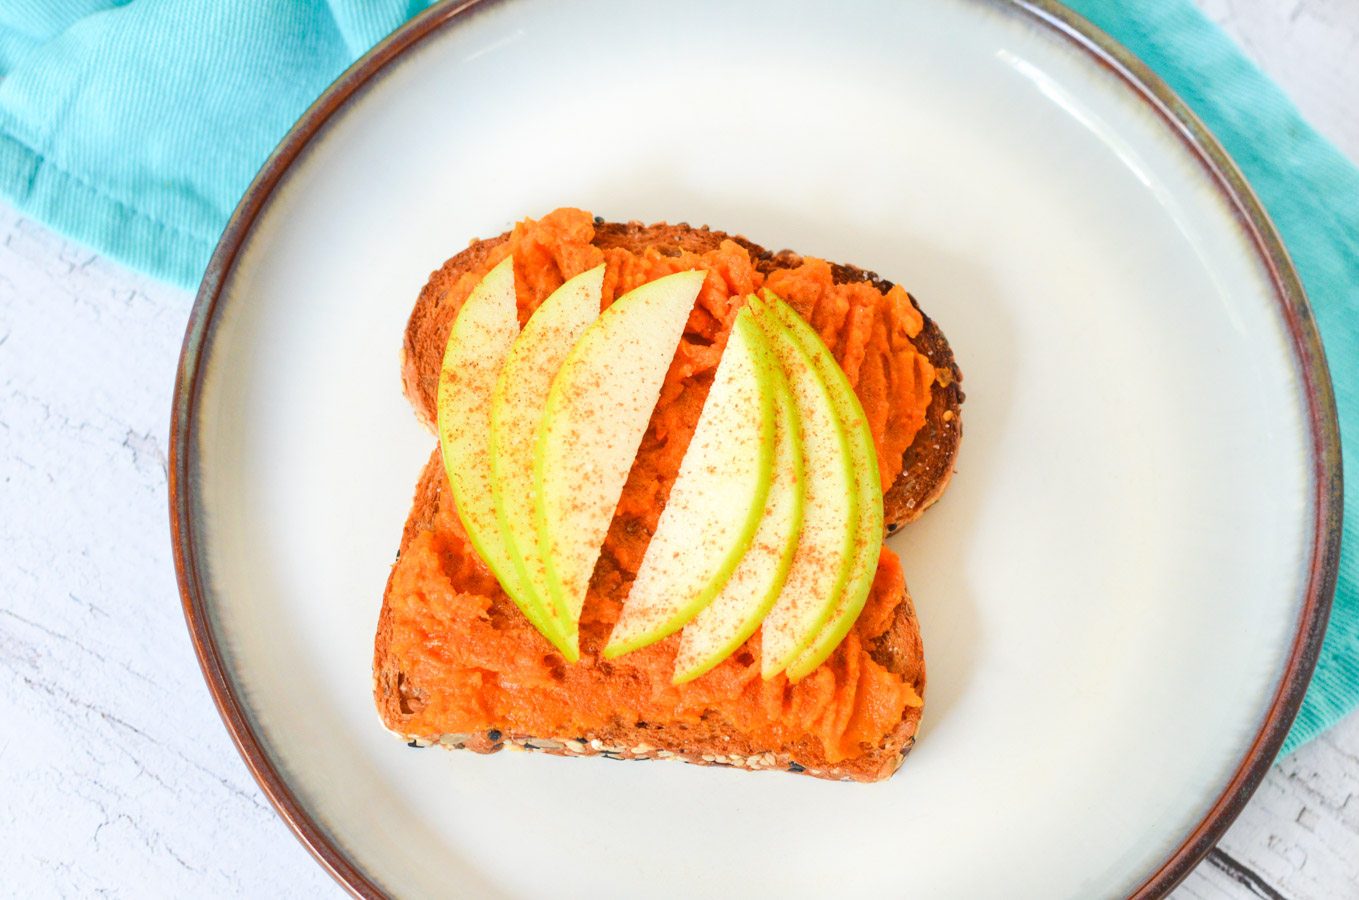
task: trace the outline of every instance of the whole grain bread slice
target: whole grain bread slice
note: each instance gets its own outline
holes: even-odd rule
[[[391,609],[395,567],[384,598],[375,646],[373,691],[384,725],[417,748],[438,744],[486,753],[507,749],[530,749],[562,755],[595,755],[633,759],[673,758],[697,764],[785,770],[838,780],[878,781],[896,770],[913,742],[922,709],[907,705],[899,722],[875,747],[864,746],[858,756],[832,763],[826,757],[819,738],[812,735],[778,749],[754,745],[741,730],[706,714],[700,723],[616,721],[585,734],[522,734],[494,729],[472,732],[427,733],[414,725],[434,686],[421,685],[391,650],[396,623]],[[883,502],[889,531],[915,519],[940,496],[951,477],[961,435],[961,377],[948,344],[934,322],[922,313],[923,327],[911,341],[937,373],[922,426],[904,453],[901,473],[887,491]],[[435,431],[435,399],[443,351],[458,308],[455,287],[463,277],[483,269],[490,255],[511,236],[475,241],[433,273],[417,300],[406,330],[401,357],[403,387],[419,421]],[[802,257],[788,250],[772,253],[744,238],[702,227],[608,223],[596,218],[591,242],[600,249],[621,248],[636,253],[651,248],[665,255],[708,252],[730,239],[745,248],[758,271],[765,275],[802,265]],[[923,696],[925,673],[919,629],[911,600],[903,585],[888,628],[866,647],[875,662],[897,675]],[[399,558],[420,532],[437,529],[436,518],[446,521],[452,502],[437,449],[423,472],[403,534]],[[894,286],[873,273],[849,265],[831,266],[836,283],[868,282],[884,293]],[[508,597],[494,600],[513,616]]]
[[[946,339],[934,321],[924,314],[915,298],[907,293],[925,323],[913,343],[935,368],[936,378],[923,425],[904,454],[902,470],[884,497],[884,513],[889,533],[917,518],[942,495],[952,475],[962,433],[960,410],[964,397],[960,384],[962,377]],[[449,301],[450,290],[465,274],[477,270],[492,251],[510,238],[509,231],[497,237],[475,241],[433,273],[415,303],[405,333],[401,357],[403,389],[418,418],[431,432],[436,432],[436,394],[443,353],[459,306]],[[663,253],[683,250],[700,253],[718,248],[724,240],[732,240],[746,248],[757,270],[764,274],[801,265],[802,257],[789,249],[773,253],[739,235],[683,224],[611,223],[596,219],[592,243],[601,248],[619,247],[636,253],[653,246]],[[853,266],[836,264],[831,267],[836,283],[868,282],[884,293],[894,286],[874,273]]]
[[[737,728],[708,716],[698,723],[617,721],[583,734],[534,735],[495,730],[446,733],[419,733],[408,724],[429,699],[426,687],[404,672],[400,660],[390,651],[394,629],[391,595],[395,566],[379,618],[374,657],[374,697],[385,727],[415,747],[445,746],[489,754],[503,749],[532,750],[567,756],[601,756],[618,759],[674,759],[694,764],[801,773],[832,780],[871,782],[886,779],[897,769],[912,745],[921,714],[920,706],[907,706],[899,723],[877,746],[866,748],[860,756],[832,763],[826,760],[819,738],[809,735],[793,746],[773,750],[755,744]],[[874,660],[892,673],[902,675],[920,697],[924,695],[925,671],[919,626],[909,593],[904,590],[889,628],[867,649]],[[434,529],[442,507],[453,502],[437,448],[422,472],[402,538],[398,560],[421,531]],[[512,607],[508,598],[496,598],[507,614]]]

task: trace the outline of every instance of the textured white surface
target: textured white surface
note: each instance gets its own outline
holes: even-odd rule
[[[28,897],[343,896],[269,808],[237,756],[212,706],[187,640],[171,565],[166,508],[165,448],[173,373],[191,296],[136,276],[0,207],[0,723],[0,894]],[[1213,856],[1175,893],[1178,900],[1359,897],[1359,717],[1354,717],[1277,766]],[[1203,2],[1206,10],[1225,25],[1341,147],[1359,156],[1359,112],[1354,108],[1355,46],[1359,41],[1359,7],[1344,0]]]
[[[167,515],[166,444],[174,372],[192,295],[149,281],[67,242],[0,205],[0,724],[0,895],[18,897],[338,896],[340,892],[273,813],[231,745],[199,672],[181,614],[172,562]]]

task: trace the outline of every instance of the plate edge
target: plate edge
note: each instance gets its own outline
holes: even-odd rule
[[[1307,590],[1285,668],[1262,725],[1224,791],[1170,857],[1129,896],[1129,900],[1164,898],[1209,852],[1240,813],[1274,761],[1301,704],[1319,655],[1337,579],[1343,504],[1339,427],[1333,390],[1319,334],[1299,278],[1275,228],[1244,176],[1200,119],[1148,66],[1090,21],[1053,0],[979,0],[984,4],[1023,14],[1062,36],[1118,78],[1157,113],[1205,169],[1235,214],[1265,266],[1284,314],[1302,381],[1311,441],[1314,529]],[[208,264],[187,323],[174,389],[170,435],[168,492],[172,545],[179,591],[190,636],[213,700],[235,746],[272,805],[311,854],[344,889],[366,900],[387,900],[392,897],[351,860],[309,814],[280,775],[247,720],[229,678],[209,620],[195,550],[192,469],[197,449],[194,416],[201,388],[203,349],[210,344],[220,298],[242,247],[279,183],[333,116],[403,54],[466,15],[495,5],[503,0],[446,0],[409,20],[351,65],[303,114],[264,163],[231,216]]]

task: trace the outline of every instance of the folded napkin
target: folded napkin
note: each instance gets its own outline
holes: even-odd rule
[[[428,4],[419,0],[0,0],[0,191],[17,207],[78,241],[160,278],[188,287],[196,285],[229,215],[265,158],[305,109],[344,69],[390,30]],[[1314,737],[1359,703],[1359,327],[1359,172],[1307,125],[1282,93],[1188,0],[1128,4],[1113,0],[1070,0],[1069,5],[1128,47],[1169,83],[1220,139],[1257,191],[1284,238],[1315,310],[1334,377],[1350,481],[1339,586],[1321,661],[1284,752]]]

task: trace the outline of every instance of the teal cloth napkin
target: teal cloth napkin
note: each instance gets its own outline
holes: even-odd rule
[[[407,0],[0,0],[0,191],[19,208],[73,238],[147,273],[189,288],[196,285],[230,214],[265,159],[311,102],[357,58],[427,2]]]
[[[196,286],[225,222],[260,165],[292,124],[331,81],[381,37],[428,4],[417,0],[0,0],[0,190],[14,205],[71,237],[145,272],[186,287]],[[1069,5],[1124,44],[1169,83],[1220,139],[1257,191],[1283,236],[1313,304],[1335,380],[1349,481],[1339,587],[1321,660],[1284,752],[1312,738],[1359,704],[1359,323],[1359,172],[1304,122],[1289,100],[1189,1],[1070,0]]]

